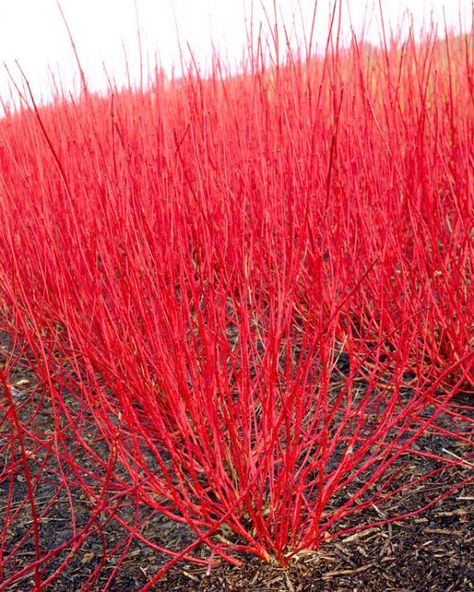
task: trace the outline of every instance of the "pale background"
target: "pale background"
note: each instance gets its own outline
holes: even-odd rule
[[[232,66],[237,68],[246,42],[250,19],[253,13],[254,31],[258,31],[258,22],[265,22],[264,8],[268,10],[269,18],[273,22],[273,0],[165,0],[60,0],[61,6],[71,30],[89,86],[94,92],[107,89],[104,66],[120,85],[126,83],[125,53],[133,85],[140,81],[140,45],[143,59],[142,75],[146,80],[147,66],[157,61],[166,72],[180,74],[180,59],[179,40],[185,59],[189,58],[189,47],[204,70],[209,63],[213,44]],[[58,73],[67,92],[79,88],[79,78],[69,37],[56,0],[0,0],[0,99],[8,99],[12,82],[3,64],[7,66],[15,80],[22,84],[16,61],[20,64],[36,96],[47,98],[51,92],[51,72]],[[367,0],[341,0],[343,36],[349,39],[351,27],[358,33],[365,25],[366,38],[375,43],[380,42],[380,5],[387,29],[400,25],[404,35],[411,20],[417,33],[432,21],[442,35],[447,28],[469,32],[472,25],[472,0]],[[309,31],[315,0],[275,0],[279,20],[292,30],[293,38],[304,39],[303,30]],[[331,5],[334,0],[318,0],[315,38],[320,47],[326,38]],[[140,29],[140,43],[137,33]]]

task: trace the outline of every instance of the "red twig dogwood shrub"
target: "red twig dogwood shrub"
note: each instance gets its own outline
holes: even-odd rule
[[[55,456],[65,489],[72,478],[98,509],[119,521],[132,536],[140,536],[140,522],[121,519],[120,505],[126,497],[192,529],[196,540],[181,552],[161,548],[158,540],[147,543],[177,559],[205,561],[192,552],[201,542],[209,546],[213,558],[239,562],[238,553],[251,553],[286,566],[291,557],[345,532],[398,518],[392,514],[362,519],[358,527],[344,525],[349,516],[373,508],[419,482],[401,477],[410,454],[427,459],[426,479],[449,466],[466,466],[472,450],[472,406],[456,402],[456,394],[472,389],[472,159],[474,118],[471,38],[430,39],[418,46],[412,40],[377,51],[355,41],[346,51],[329,44],[325,56],[306,60],[292,56],[269,67],[257,53],[239,76],[226,76],[218,61],[208,79],[192,69],[182,80],[157,80],[148,92],[111,92],[101,99],[86,92],[82,98],[39,108],[26,86],[22,113],[6,115],[0,125],[0,255],[0,292],[4,313],[24,347],[52,409],[54,439],[27,436]],[[21,435],[27,431],[4,378],[5,451],[19,447],[5,466],[9,479],[23,462],[31,508],[39,479],[30,470]],[[415,443],[428,434],[446,434],[467,446],[466,458],[419,451]],[[34,528],[37,590],[46,577],[38,564],[45,555],[38,528]],[[0,543],[7,541],[8,517]],[[10,567],[7,584],[16,578]]]

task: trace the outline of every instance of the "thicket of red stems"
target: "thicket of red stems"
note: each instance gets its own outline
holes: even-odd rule
[[[448,466],[465,466],[472,455],[472,407],[455,399],[473,386],[473,216],[474,93],[472,36],[441,39],[431,37],[418,46],[412,40],[377,50],[355,41],[347,51],[330,42],[324,57],[307,60],[296,56],[266,68],[257,52],[239,76],[229,76],[217,61],[209,79],[192,69],[182,80],[156,79],[150,91],[115,91],[103,98],[88,94],[39,109],[24,85],[25,109],[5,116],[0,125],[0,290],[5,329],[22,343],[53,410],[57,434],[49,447],[68,479],[72,475],[93,499],[126,495],[194,529],[197,542],[209,544],[213,557],[239,561],[235,551],[249,552],[284,565],[292,556],[346,531],[345,519],[361,511],[360,529],[378,521],[363,514],[417,480],[398,480],[409,453],[427,456],[427,476]],[[413,444],[428,432],[465,442],[466,457],[422,452]],[[7,397],[0,408],[13,436],[3,445],[28,463],[16,436],[21,433],[15,401]],[[88,413],[108,447],[107,459],[95,452],[80,425]],[[45,553],[37,534],[37,557]],[[180,555],[192,559],[193,545]],[[12,479],[16,464],[4,468]],[[29,475],[31,494],[37,482]]]

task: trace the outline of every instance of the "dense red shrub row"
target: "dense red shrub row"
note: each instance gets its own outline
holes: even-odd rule
[[[96,504],[97,511],[69,544],[73,550],[94,527],[94,519],[130,498],[194,529],[197,542],[171,558],[192,557],[194,547],[205,541],[214,556],[238,562],[237,550],[284,564],[293,556],[345,531],[344,520],[416,484],[408,479],[396,482],[408,453],[427,456],[427,475],[472,458],[473,425],[456,395],[473,387],[473,217],[474,89],[472,36],[391,45],[382,51],[355,42],[347,51],[330,42],[325,56],[307,61],[292,57],[268,68],[257,53],[240,76],[226,77],[219,62],[209,79],[192,70],[181,80],[158,79],[148,92],[116,92],[101,98],[90,95],[39,109],[26,91],[22,113],[8,115],[0,122],[0,293],[5,331],[18,340],[40,384],[27,401],[51,405],[54,430],[31,430],[6,383],[13,361],[7,362],[1,403],[3,478],[12,486],[20,468],[28,485],[24,503],[31,506],[36,563],[7,577],[5,585],[33,570],[38,591],[51,550],[42,547],[33,497],[49,457],[56,459],[59,489],[74,481]],[[416,441],[430,432],[466,442],[466,458],[417,451]],[[5,548],[10,512],[0,538],[0,568],[14,563],[13,549]],[[140,536],[140,521],[127,524],[118,511],[113,515],[134,535]],[[375,522],[361,517],[360,529]],[[25,437],[36,452],[25,450]]]

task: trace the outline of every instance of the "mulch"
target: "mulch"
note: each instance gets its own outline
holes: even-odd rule
[[[449,591],[458,592],[474,590],[474,531],[473,526],[474,498],[472,490],[468,496],[466,492],[461,492],[420,517],[404,522],[371,529],[341,539],[323,547],[319,551],[299,558],[286,570],[263,564],[257,560],[249,560],[242,569],[227,565],[208,571],[187,566],[176,569],[165,575],[154,590],[172,591],[237,592],[251,591],[312,592],[359,591],[374,592],[391,591],[396,592]]]

